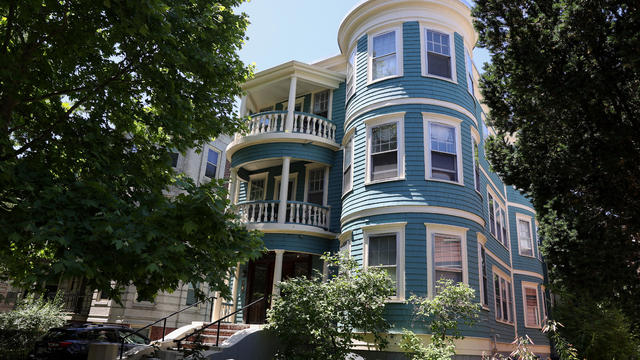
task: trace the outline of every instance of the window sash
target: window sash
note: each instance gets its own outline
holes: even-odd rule
[[[398,177],[398,165],[399,161],[398,156],[398,129],[397,122],[393,122],[376,126],[371,128],[371,140],[369,162],[371,171],[370,176],[372,181]]]
[[[474,92],[474,77],[472,63],[471,58],[469,53],[465,48],[465,54],[467,78],[467,88],[469,92],[471,95],[475,95]]]
[[[346,95],[347,101],[355,93],[356,79],[356,47],[350,55],[349,60],[347,64],[346,89]]]
[[[264,194],[265,180],[266,179],[263,178],[259,179],[254,179],[250,180],[250,188],[249,201],[259,200],[263,200],[264,198]]]
[[[427,68],[427,74],[452,79],[452,71],[451,48],[450,35],[432,30],[426,29],[425,34],[425,45]]]
[[[480,192],[480,177],[479,156],[479,152],[478,145],[475,140],[472,140],[472,142],[474,153],[474,177],[475,189]]]
[[[330,91],[326,90],[321,92],[314,94],[314,99],[313,114],[328,118],[329,96],[329,92]]]
[[[520,253],[524,255],[533,256],[533,247],[530,228],[530,222],[522,219],[518,219],[518,236],[520,249]]]
[[[382,269],[388,273],[392,279],[397,293],[398,273],[397,269],[398,261],[398,234],[393,233],[391,234],[378,234],[368,236],[367,253],[367,267],[372,268],[378,268]]]
[[[495,300],[496,316],[496,320],[503,321],[510,323],[513,323],[513,303],[511,286],[511,282],[501,276],[497,274],[494,274],[494,284]]]
[[[215,150],[209,149],[208,152],[207,156],[207,160],[205,172],[205,176],[211,179],[215,178],[216,176],[219,157],[219,153]]]
[[[490,221],[489,220],[490,226],[490,233],[495,236],[496,236],[495,227],[495,203],[493,198],[491,194],[488,194],[489,213]]]
[[[353,142],[353,138],[350,138],[346,144],[343,153],[343,193],[351,189],[352,183],[352,160]]]
[[[540,313],[537,293],[537,289],[525,287],[525,291],[524,298],[525,296],[526,326],[540,326]]]

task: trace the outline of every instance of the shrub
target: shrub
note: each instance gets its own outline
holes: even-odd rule
[[[384,348],[387,341],[380,335],[391,327],[383,317],[385,300],[394,294],[393,282],[385,272],[375,269],[364,270],[354,261],[342,255],[332,256],[325,255],[322,259],[337,267],[337,273],[324,282],[319,279],[295,278],[280,283],[281,296],[274,299],[273,306],[268,313],[268,324],[266,328],[274,333],[279,338],[280,345],[275,358],[288,360],[301,359],[343,360],[349,354],[353,340],[364,340],[364,333],[372,333],[379,349]]]
[[[0,314],[0,349],[4,349],[0,355],[0,359],[15,359],[25,356],[33,347],[38,338],[45,334],[48,329],[64,325],[65,321],[62,300],[60,296],[56,296],[53,300],[46,300],[42,297],[38,297],[31,295],[18,302],[15,309],[9,312]]]

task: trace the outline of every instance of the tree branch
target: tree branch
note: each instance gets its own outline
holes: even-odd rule
[[[36,102],[48,99],[57,96],[78,92],[84,90],[89,89],[89,87],[87,86],[83,86],[74,88],[55,91],[44,95],[32,98],[25,99],[22,103],[27,103]]]

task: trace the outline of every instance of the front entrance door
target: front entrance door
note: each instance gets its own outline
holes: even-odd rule
[[[271,252],[254,261],[250,261],[248,267],[248,278],[246,299],[245,304],[249,304],[254,301],[266,296],[268,300],[262,301],[247,309],[244,315],[246,324],[261,324],[265,323],[266,317],[266,310],[270,304],[270,298],[272,291],[274,267],[275,263],[275,253]]]
[[[260,302],[247,309],[244,315],[245,322],[249,324],[264,324],[266,320],[266,311],[270,306],[270,299],[272,292],[275,263],[275,252],[270,252],[257,260],[250,261],[248,267],[248,277],[246,299],[245,304],[249,304],[267,295],[267,301]],[[293,253],[283,253],[282,274],[282,279],[285,280],[289,278],[303,276],[312,276],[312,255],[307,254]]]

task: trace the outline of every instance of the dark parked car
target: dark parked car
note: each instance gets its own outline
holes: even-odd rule
[[[72,359],[74,360],[87,359],[90,343],[110,343],[121,344],[123,338],[130,334],[125,340],[124,351],[127,351],[135,347],[148,345],[150,341],[147,337],[137,334],[130,335],[135,331],[125,327],[114,325],[89,325],[81,327],[55,328],[49,330],[41,340],[37,342],[34,349],[30,355],[30,359],[45,360]]]

